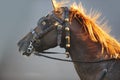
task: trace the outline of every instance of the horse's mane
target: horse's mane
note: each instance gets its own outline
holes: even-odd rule
[[[98,19],[100,16],[100,14],[96,12],[92,11],[91,11],[89,15],[87,13],[86,15],[85,7],[84,9],[81,3],[78,5],[74,3],[70,6],[70,13],[71,11],[70,19],[72,20],[73,18],[77,18],[77,21],[78,19],[81,25],[81,18],[82,20],[82,24],[84,27],[85,32],[88,33],[89,36],[92,41],[100,43],[102,47],[101,53],[105,54],[104,53],[105,50],[111,58],[120,58],[120,44],[116,39],[109,35],[109,33],[108,33],[100,27],[103,25],[104,25],[104,27],[108,26],[103,24],[105,23],[102,23],[102,25],[98,24]],[[57,7],[62,7],[62,6],[64,2],[60,2],[59,4],[59,2],[55,4],[57,6],[55,6],[57,10]],[[55,0],[54,1],[55,3]]]

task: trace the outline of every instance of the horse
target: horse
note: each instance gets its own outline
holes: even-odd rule
[[[98,19],[100,16],[100,14],[92,12],[88,15],[82,5],[83,4],[78,5],[74,3],[74,4],[70,6],[70,8],[63,6],[60,2],[56,3],[55,0],[53,2],[53,4],[54,10],[46,16],[39,19],[39,20],[36,27],[23,38],[18,42],[19,49],[20,53],[22,50],[23,55],[25,55],[30,56],[31,54],[36,52],[41,53],[46,50],[58,46],[59,46],[67,51],[65,52],[67,57],[71,57],[72,60],[70,61],[74,63],[74,66],[81,80],[120,80],[120,75],[119,77],[120,71],[120,43],[105,30],[101,27],[104,25],[105,27],[106,25],[99,24]]]

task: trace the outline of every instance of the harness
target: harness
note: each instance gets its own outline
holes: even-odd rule
[[[69,24],[70,26],[69,19],[69,9],[67,7],[63,7],[60,9],[62,9],[64,13],[63,14],[63,18],[64,20],[59,19],[55,14],[54,12],[51,16],[57,21],[55,23],[47,28],[43,31],[39,32],[41,33],[36,33],[35,30],[32,30],[31,32],[33,36],[33,39],[31,40],[29,45],[27,49],[27,53],[29,53],[26,55],[30,55],[33,51],[34,50],[33,43],[34,41],[38,41],[47,34],[51,31],[55,29],[56,27],[57,29],[58,34],[57,38],[57,42],[58,46],[60,46],[62,42],[61,40],[63,29],[65,30],[65,47],[66,51],[65,53],[67,58],[69,58],[70,41],[70,31]],[[116,59],[99,60],[100,61],[88,61],[86,62],[78,60],[74,60],[62,59],[49,56],[45,55],[43,55],[46,54],[62,54],[64,53],[52,52],[46,52],[38,53],[37,52],[33,54],[36,54],[34,55],[40,56],[51,59],[62,61],[70,62],[85,63],[100,63],[114,60]],[[113,68],[111,67],[115,64],[111,64],[108,68],[103,69],[100,74],[98,79],[96,80],[103,80],[106,75],[108,71],[108,69]],[[42,25],[46,25],[46,24],[43,20]],[[42,53],[43,53],[45,53],[43,54]]]
[[[64,16],[63,14],[63,20],[59,19],[55,14],[54,11],[52,15],[51,15],[55,20],[56,22],[52,25],[51,25],[43,31],[39,32],[41,33],[36,33],[35,29],[34,31],[33,29],[31,32],[33,36],[33,39],[31,40],[29,45],[27,49],[27,53],[30,54],[33,52],[33,48],[34,48],[32,44],[34,41],[38,41],[39,40],[51,31],[55,29],[56,27],[57,29],[57,34],[58,32],[57,40],[57,44],[59,47],[62,43],[61,39],[62,35],[63,29],[65,30],[65,39],[66,43],[65,47],[66,51],[65,53],[67,58],[69,58],[69,54],[70,42],[70,31],[69,24],[70,26],[69,21],[69,9],[67,7],[63,7],[61,8],[64,13],[63,12]],[[43,21],[42,24],[45,25],[47,24]]]

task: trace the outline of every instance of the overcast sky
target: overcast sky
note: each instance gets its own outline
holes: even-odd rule
[[[35,27],[37,22],[39,18],[46,15],[51,11],[52,11],[52,6],[50,0],[0,0],[0,80],[77,80],[79,79],[75,71],[72,63],[69,63],[51,60],[40,57],[32,56],[28,58],[22,56],[18,51],[17,43],[21,37],[25,36],[24,35],[30,31],[30,29]],[[112,29],[112,30],[111,34],[115,37],[120,40],[120,19],[120,8],[119,10],[120,4],[120,0],[74,0],[77,2],[82,2],[84,7],[87,8],[88,11],[92,8],[101,12],[102,12],[102,17],[105,17],[108,21],[108,25],[110,25]],[[59,48],[56,48],[50,51],[59,51],[64,52],[64,50]],[[65,58],[65,56],[63,55],[58,55],[55,57]]]

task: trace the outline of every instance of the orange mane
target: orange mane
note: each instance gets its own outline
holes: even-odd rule
[[[101,54],[102,53],[104,54],[105,49],[106,50],[109,56],[110,54],[111,58],[120,58],[120,44],[116,39],[109,35],[109,33],[103,30],[102,27],[104,28],[104,27],[106,28],[107,27],[106,23],[102,23],[100,26],[98,19],[101,15],[97,12],[91,11],[90,14],[87,14],[85,8],[84,9],[81,3],[78,5],[76,3],[72,3],[74,4],[70,5],[70,10],[71,14],[70,19],[77,18],[82,18],[83,22],[82,25],[84,25],[84,28],[86,32],[87,32],[89,36],[92,41],[100,43],[102,46]],[[60,7],[64,6],[64,1],[58,2],[57,4],[56,0],[53,0],[53,5],[54,3],[55,9],[56,9]],[[81,22],[80,20],[79,22]]]

